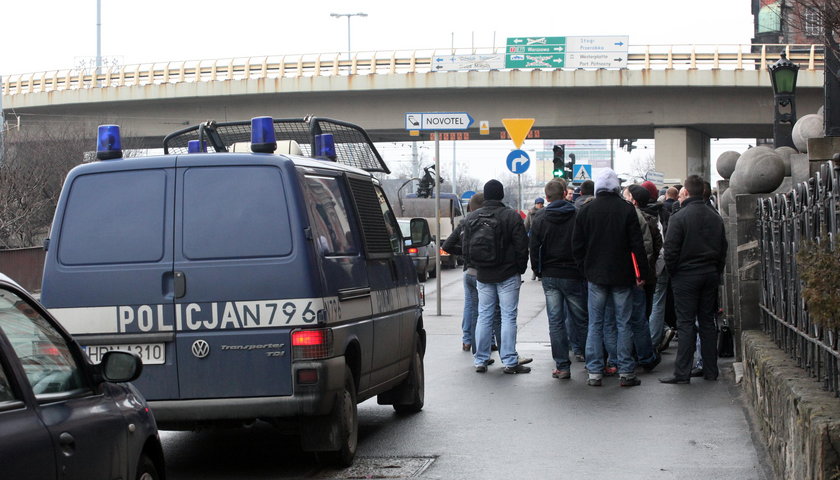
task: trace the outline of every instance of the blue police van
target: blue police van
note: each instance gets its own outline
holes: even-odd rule
[[[80,165],[68,174],[56,210],[47,248],[41,300],[95,362],[110,350],[131,350],[142,357],[145,373],[135,384],[148,400],[162,429],[190,429],[210,425],[246,424],[258,419],[298,428],[304,448],[337,465],[350,465],[356,452],[358,403],[374,396],[399,412],[417,412],[423,408],[425,333],[422,316],[423,291],[406,248],[431,242],[427,221],[413,218],[410,238],[404,238],[386,196],[371,172],[390,172],[365,131],[356,125],[323,118],[277,119],[258,117],[249,122],[206,122],[166,136],[163,155],[123,159],[117,126],[100,126],[96,162]]]

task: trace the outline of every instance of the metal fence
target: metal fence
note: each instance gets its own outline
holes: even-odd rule
[[[340,76],[345,75],[386,75],[428,73],[436,73],[435,59],[443,56],[498,55],[504,58],[505,47],[488,48],[411,50],[356,52],[347,60],[344,53],[322,53],[200,60],[175,61],[108,67],[98,69],[64,69],[7,76],[1,86],[3,95],[18,95],[82,89],[245,80]],[[630,45],[628,53],[627,70],[763,70],[777,60],[780,52],[785,52],[790,60],[811,71],[824,69],[825,58],[822,45],[804,44],[759,44],[755,45]],[[492,70],[488,66],[469,70]]]
[[[802,297],[802,284],[795,256],[804,242],[817,242],[827,237],[833,250],[837,251],[837,236],[840,217],[840,164],[825,162],[813,178],[795,185],[791,192],[758,201],[758,223],[762,265],[762,293],[760,306],[763,327],[776,343],[796,361],[798,365],[823,384],[823,388],[840,397],[840,330],[817,326],[810,317]]]

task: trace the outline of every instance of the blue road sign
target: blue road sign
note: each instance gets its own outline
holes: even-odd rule
[[[587,180],[592,180],[592,165],[586,164],[575,164],[574,167],[573,174],[572,183],[582,183]]]
[[[467,200],[471,198],[476,194],[476,193],[477,192],[471,190],[463,192],[460,198],[463,200]]]
[[[516,149],[510,152],[507,157],[506,162],[507,167],[513,174],[521,174],[528,170],[530,163],[530,157],[525,151]]]

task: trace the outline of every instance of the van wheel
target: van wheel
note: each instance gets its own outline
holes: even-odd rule
[[[422,273],[418,273],[418,282],[421,283],[425,282],[427,279],[427,272],[423,271]]]
[[[435,267],[430,271],[428,273],[428,277],[431,278],[436,278],[437,276],[437,267]]]
[[[137,472],[136,479],[139,480],[157,480],[161,478],[158,473],[156,467],[154,463],[148,455],[143,454],[140,459]]]
[[[424,365],[422,353],[422,346],[419,336],[415,335],[415,346],[414,353],[408,377],[404,386],[408,389],[410,402],[401,404],[394,403],[393,407],[396,412],[401,413],[416,413],[421,411],[424,405]]]
[[[356,396],[356,390],[353,375],[349,366],[345,366],[344,389],[339,396],[330,415],[330,423],[337,433],[341,447],[335,451],[322,451],[317,454],[325,463],[339,467],[345,468],[352,465],[356,453],[358,440],[358,424]]]

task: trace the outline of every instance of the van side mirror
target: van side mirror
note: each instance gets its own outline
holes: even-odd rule
[[[103,377],[106,381],[119,383],[132,381],[136,379],[140,376],[143,366],[142,361],[138,355],[124,351],[109,351],[104,354],[100,366]]]
[[[415,247],[420,247],[429,245],[432,240],[429,225],[426,219],[422,218],[412,218],[410,221],[411,245]]]

